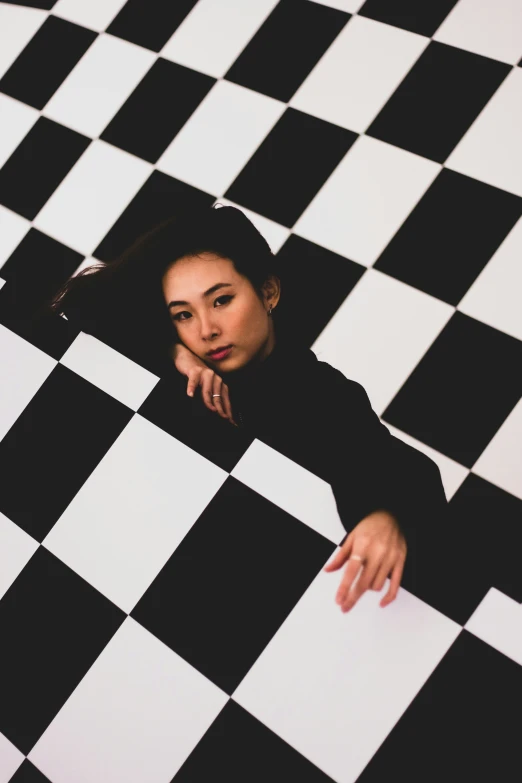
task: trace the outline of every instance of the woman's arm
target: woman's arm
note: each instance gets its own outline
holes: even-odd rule
[[[447,501],[438,465],[423,453],[393,436],[374,411],[364,387],[360,384],[347,378],[338,370],[321,361],[329,370],[323,372],[330,388],[331,403],[328,407],[331,432],[335,434],[339,454],[330,461],[332,489],[343,525],[349,531],[368,514],[381,509],[388,511],[396,518],[408,544],[412,542],[419,528],[442,516],[447,509]]]

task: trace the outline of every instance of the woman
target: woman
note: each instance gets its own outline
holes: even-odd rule
[[[141,238],[132,248],[111,264],[90,268],[70,279],[43,311],[65,314],[85,331],[93,333],[162,375],[173,371],[188,378],[187,395],[236,427],[245,429],[330,483],[342,522],[348,533],[334,559],[324,569],[331,572],[348,563],[336,597],[342,611],[349,611],[366,589],[381,590],[390,575],[390,586],[380,605],[385,606],[395,599],[403,573],[407,551],[428,515],[435,523],[447,504],[438,468],[432,460],[392,436],[373,411],[364,388],[318,357],[297,339],[299,317],[306,317],[306,310],[283,323],[275,320],[282,307],[281,276],[276,273],[276,260],[263,237],[239,209],[219,206],[180,214]]]

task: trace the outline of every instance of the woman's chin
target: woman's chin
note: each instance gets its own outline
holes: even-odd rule
[[[237,365],[237,359],[228,356],[220,360],[213,360],[209,357],[206,358],[205,361],[213,370],[217,372],[224,371],[228,371],[231,369],[235,369]]]
[[[249,362],[242,362],[236,358],[231,357],[215,363],[215,367],[212,368],[219,374],[232,374],[236,371],[241,370]]]

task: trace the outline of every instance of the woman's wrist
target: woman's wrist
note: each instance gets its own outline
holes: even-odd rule
[[[172,358],[175,360],[181,355],[191,353],[191,352],[186,346],[181,343],[175,343],[172,345],[171,354]]]

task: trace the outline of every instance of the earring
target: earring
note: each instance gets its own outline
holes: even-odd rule
[[[270,316],[272,311],[272,305],[270,305],[268,312],[268,316]]]

